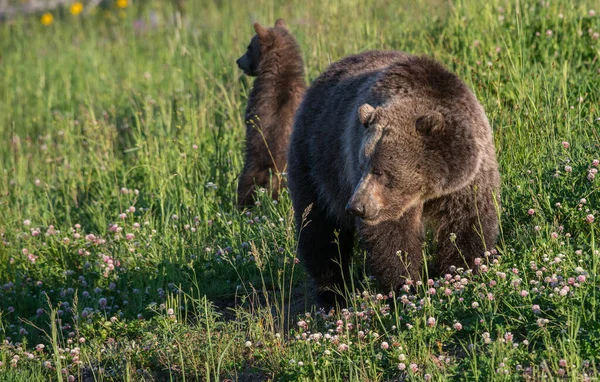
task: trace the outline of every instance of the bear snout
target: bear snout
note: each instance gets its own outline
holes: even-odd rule
[[[248,74],[249,70],[249,64],[246,55],[244,55],[237,59],[236,62],[237,66],[243,71],[247,74]]]
[[[365,215],[366,209],[364,204],[351,200],[347,204],[345,208],[346,212],[364,219]]]
[[[348,203],[345,208],[346,212],[356,216],[366,221],[375,220],[379,214],[380,208],[371,197],[366,197],[354,196]]]

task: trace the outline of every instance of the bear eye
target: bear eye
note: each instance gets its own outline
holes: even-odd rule
[[[373,169],[372,168],[371,173],[376,176],[380,176],[383,175],[382,171],[381,171],[377,169]]]

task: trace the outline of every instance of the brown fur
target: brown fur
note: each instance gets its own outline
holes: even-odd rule
[[[471,91],[457,76],[427,57],[416,57],[400,52],[371,51],[348,57],[330,66],[310,87],[297,113],[289,151],[288,179],[299,235],[299,256],[317,284],[322,304],[333,304],[336,296],[330,290],[340,287],[348,274],[348,266],[353,244],[354,232],[358,232],[362,247],[366,250],[371,270],[385,291],[396,290],[409,278],[415,280],[421,277],[425,225],[434,228],[438,251],[429,271],[447,272],[452,265],[473,268],[475,259],[494,246],[498,233],[499,176],[491,130],[483,109]]]
[[[247,51],[237,62],[240,68],[247,74],[256,77],[253,88],[250,94],[246,110],[246,144],[244,168],[239,178],[238,191],[238,203],[240,207],[253,205],[254,187],[258,186],[271,190],[273,198],[277,199],[280,188],[285,186],[282,175],[287,165],[287,151],[294,115],[306,90],[303,59],[298,45],[295,39],[288,31],[284,21],[279,19],[274,28],[265,28],[257,24],[253,25],[257,34],[253,37]]]

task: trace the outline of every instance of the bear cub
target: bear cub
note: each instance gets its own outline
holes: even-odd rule
[[[311,85],[297,113],[288,156],[288,183],[299,237],[298,255],[317,286],[320,306],[331,306],[340,301],[334,290],[343,288],[344,281],[349,281],[349,264],[356,232],[362,247],[366,251],[369,268],[385,292],[396,291],[409,280],[419,280],[422,274],[425,227],[433,229],[437,252],[428,268],[438,274],[447,273],[452,266],[476,269],[477,259],[494,247],[499,232],[498,219],[500,179],[491,129],[483,108],[469,88],[453,73],[432,59],[391,51],[370,51],[345,58],[331,65]]]
[[[284,20],[278,19],[274,28],[266,28],[257,23],[254,24],[255,35],[248,46],[245,54],[235,62],[247,75],[256,77],[249,98],[245,114],[246,126],[246,142],[244,167],[238,182],[238,204],[239,208],[248,207],[254,204],[254,187],[258,186],[272,191],[273,198],[277,199],[279,191],[285,184],[282,175],[287,165],[287,151],[294,115],[306,90],[304,75],[304,64],[300,49],[295,38],[288,30]]]

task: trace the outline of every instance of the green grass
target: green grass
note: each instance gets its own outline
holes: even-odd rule
[[[600,158],[600,6],[594,1],[381,1],[295,1],[288,2],[188,1],[185,14],[178,19],[167,2],[151,1],[143,8],[103,9],[86,16],[55,11],[52,25],[42,26],[39,15],[0,22],[0,235],[0,380],[16,381],[85,379],[108,380],[404,380],[435,380],[596,379],[600,377],[599,181],[592,161]],[[243,113],[251,81],[234,66],[252,35],[252,21],[270,24],[284,17],[302,47],[309,82],[336,59],[368,49],[393,49],[432,56],[449,67],[469,84],[485,108],[493,129],[502,178],[502,231],[496,254],[484,260],[489,270],[477,276],[458,271],[451,279],[434,280],[394,298],[380,295],[364,271],[363,253],[356,249],[356,283],[369,286],[351,298],[351,310],[331,314],[315,313],[310,300],[312,289],[303,270],[295,261],[296,242],[288,194],[275,204],[264,192],[256,209],[240,212],[235,207],[236,177],[242,167]]]

